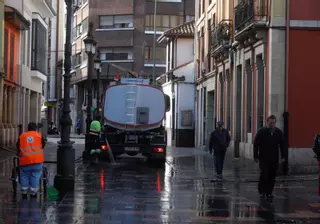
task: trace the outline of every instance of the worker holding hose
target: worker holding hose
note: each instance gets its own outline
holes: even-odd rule
[[[26,199],[29,192],[31,198],[36,198],[38,193],[40,178],[42,174],[42,170],[44,161],[44,157],[43,150],[45,146],[45,141],[41,134],[37,132],[37,124],[31,121],[28,125],[28,131],[21,134],[18,140],[17,145],[18,153],[19,157],[20,177],[21,188],[22,194],[22,198]]]
[[[92,163],[97,164],[99,159],[99,155],[101,151],[100,135],[101,129],[101,125],[99,121],[95,120],[91,122],[90,127],[88,140],[88,144],[90,147],[90,159]]]

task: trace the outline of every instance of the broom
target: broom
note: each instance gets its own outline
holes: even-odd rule
[[[48,201],[55,201],[59,200],[59,192],[53,185],[49,185],[49,174],[47,170],[47,167],[44,166],[43,169],[43,173],[42,178],[44,189],[44,194],[47,193]],[[57,162],[47,161],[45,162],[48,163],[55,163]]]

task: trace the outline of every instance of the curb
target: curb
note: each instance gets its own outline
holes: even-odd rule
[[[85,136],[70,136],[70,139],[85,139]],[[54,136],[56,135],[52,136],[47,136],[47,140],[48,138],[55,139],[59,139],[62,137],[58,136]]]
[[[259,182],[258,178],[256,179],[236,179],[232,180],[224,179],[220,180],[216,179],[207,179],[211,182],[215,182],[220,183],[220,182],[225,183],[237,183],[235,182],[242,183],[257,183]],[[308,178],[302,179],[297,178],[283,179],[276,179],[276,182],[284,183],[291,182],[300,182],[313,181],[318,180],[318,177],[312,177]]]

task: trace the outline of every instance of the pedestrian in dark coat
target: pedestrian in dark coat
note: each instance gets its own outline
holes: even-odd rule
[[[223,127],[224,123],[223,121],[219,121],[218,123],[217,121],[217,128],[212,132],[210,136],[209,148],[211,155],[213,152],[215,167],[218,180],[222,178],[222,174],[225,157],[227,149],[229,146],[231,139],[229,132],[225,129]]]
[[[318,161],[320,161],[320,134],[316,134],[314,140],[312,148]]]
[[[81,121],[79,118],[76,123],[77,134],[80,135],[81,133]]]
[[[318,189],[318,195],[320,195],[320,134],[318,134],[320,133],[316,134],[314,140],[312,148],[315,154],[315,158],[316,158],[318,162],[319,169],[318,173],[319,171],[318,186],[319,186]]]
[[[275,126],[277,121],[275,115],[270,115],[267,120],[267,126],[259,129],[255,137],[254,144],[254,159],[257,164],[259,162],[260,171],[260,176],[259,180],[258,189],[259,193],[262,198],[266,196],[270,199],[273,197],[272,194],[275,182],[276,175],[279,165],[279,148],[281,153],[281,162],[285,162],[284,140],[282,131]]]

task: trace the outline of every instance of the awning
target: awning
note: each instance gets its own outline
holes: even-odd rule
[[[28,30],[30,26],[30,22],[16,9],[12,7],[8,6],[5,6],[5,21],[9,22],[10,23],[16,28],[20,30]]]

